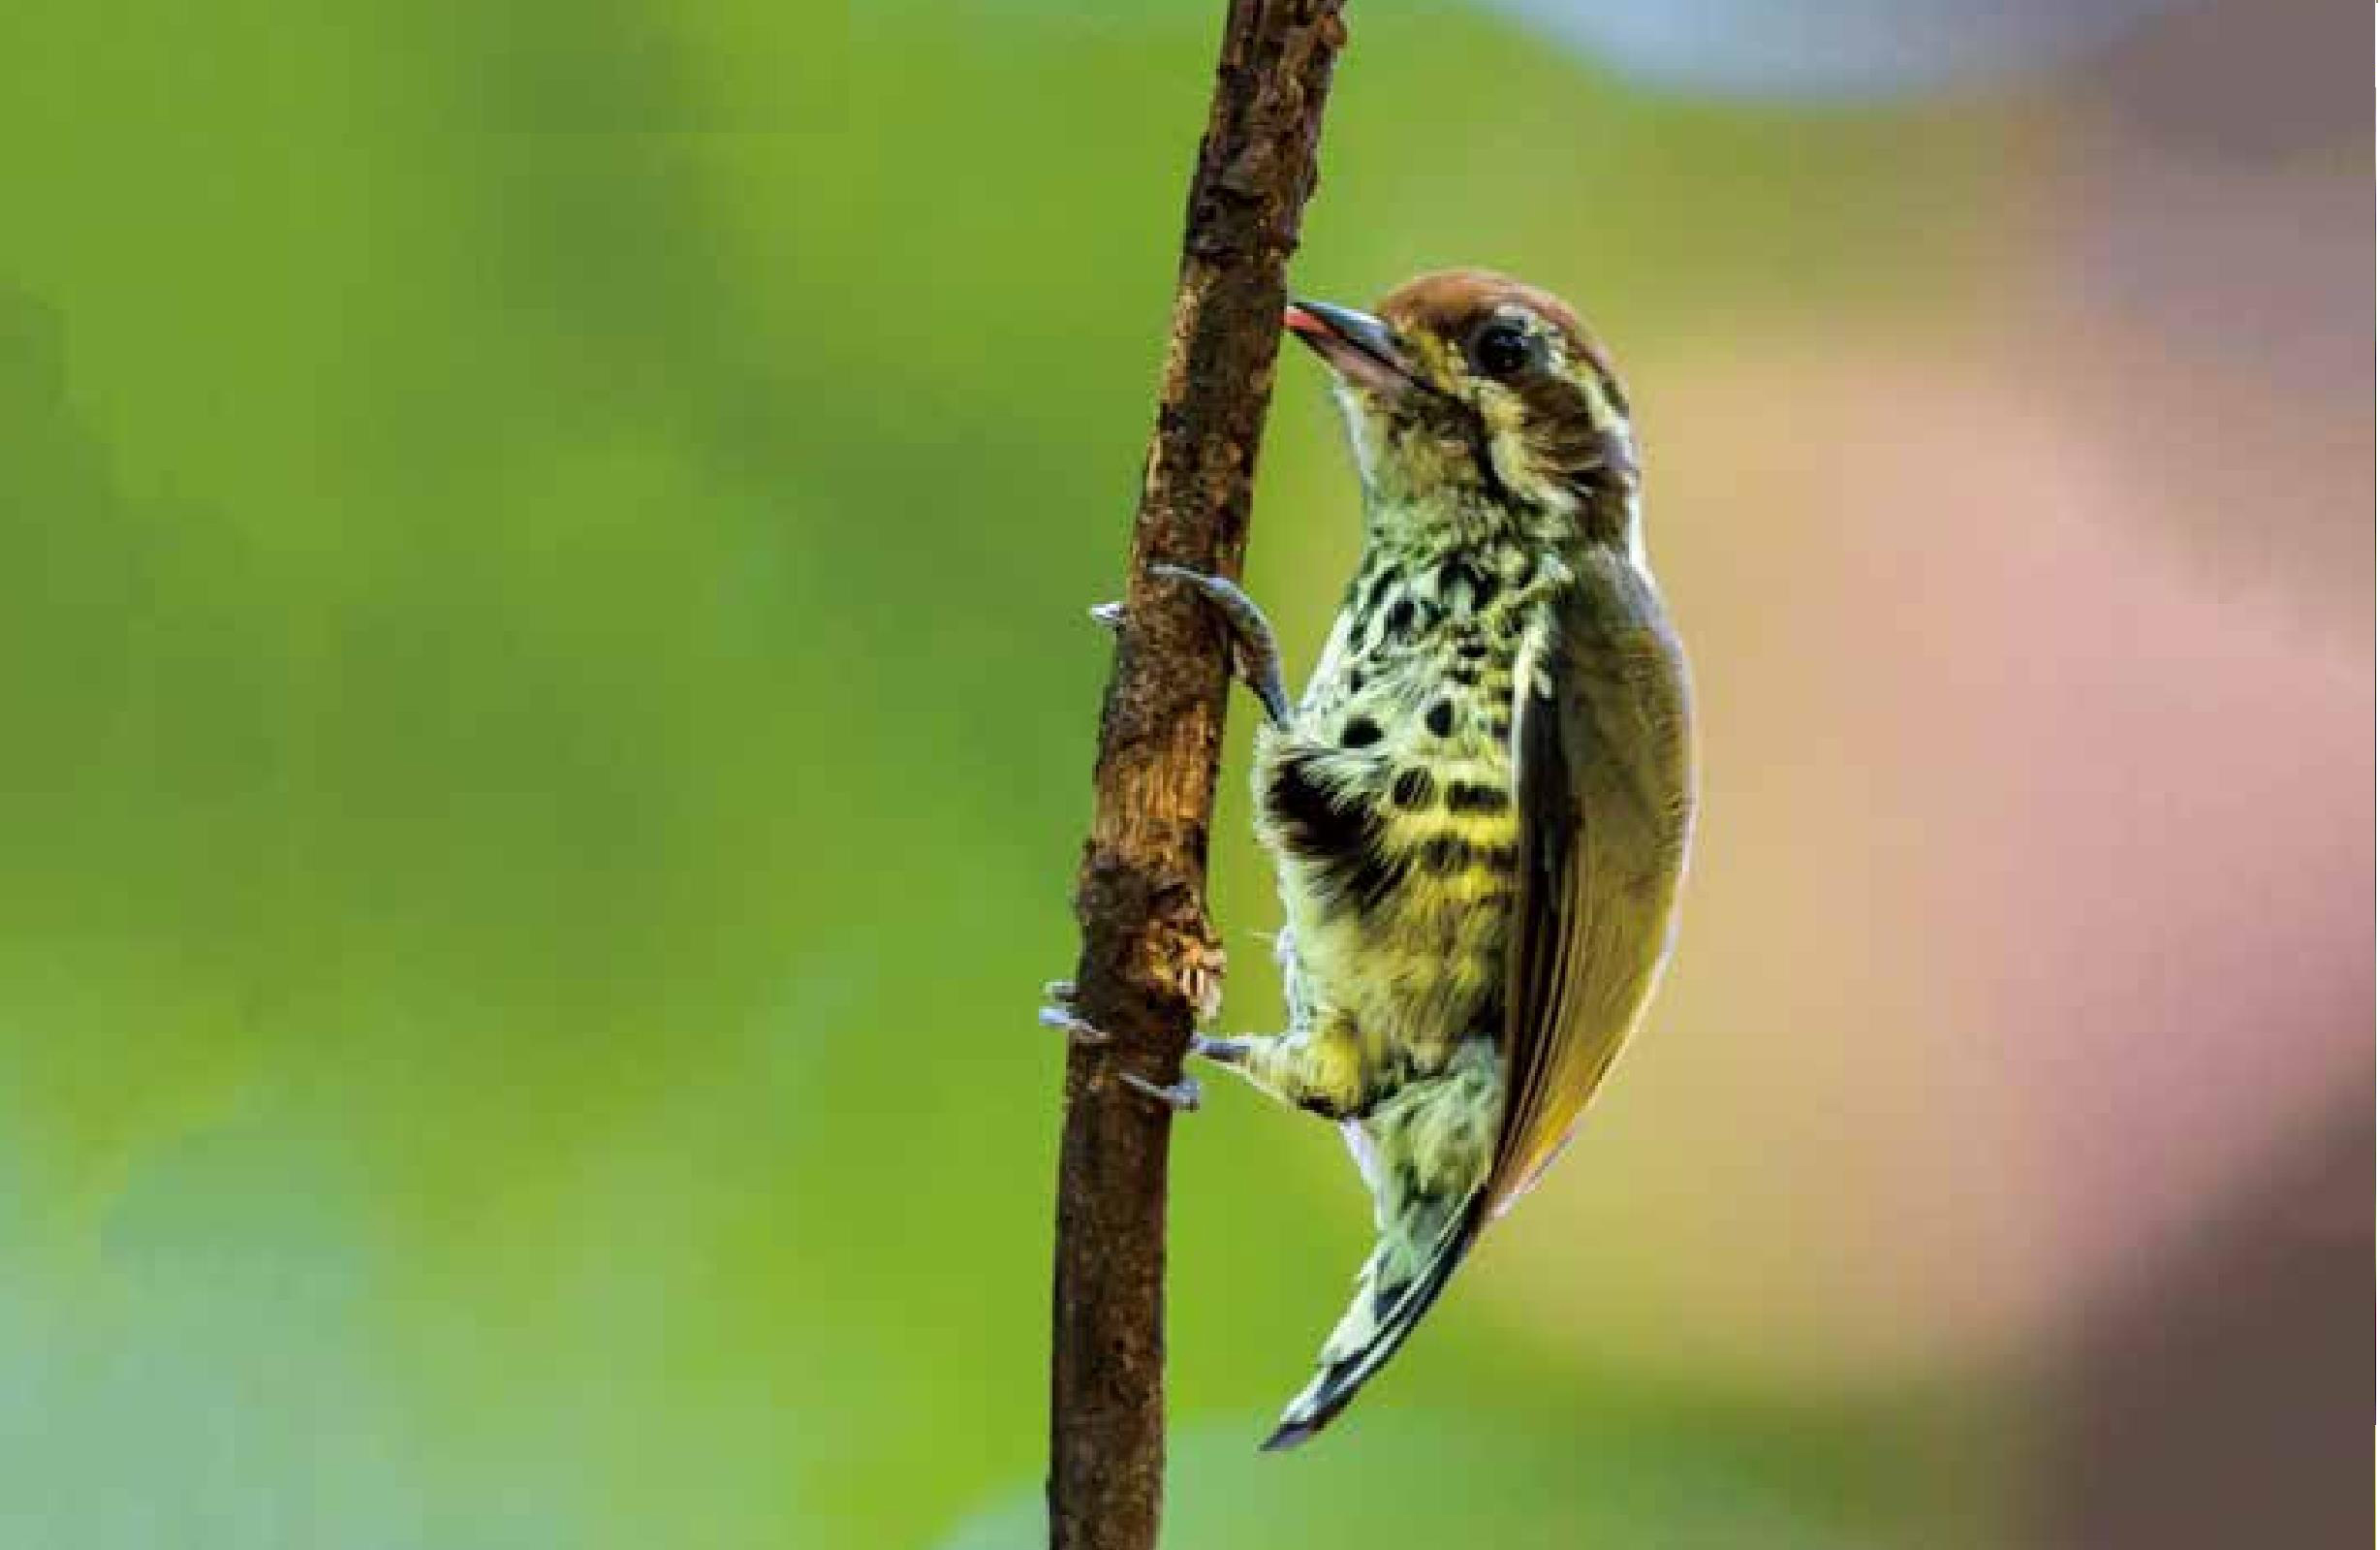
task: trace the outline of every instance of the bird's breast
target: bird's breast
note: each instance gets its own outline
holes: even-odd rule
[[[1494,1031],[1516,885],[1519,838],[1511,756],[1514,667],[1532,605],[1517,560],[1471,554],[1442,563],[1358,576],[1322,664],[1290,729],[1264,740],[1257,768],[1260,824],[1276,857],[1308,1000],[1352,1014],[1368,1042],[1412,1069],[1435,1069],[1466,1034]]]

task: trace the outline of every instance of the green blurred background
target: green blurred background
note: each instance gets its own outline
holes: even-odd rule
[[[1017,1547],[1036,1540],[1059,1049],[1031,1020],[1039,982],[1064,970],[1105,642],[1080,610],[1116,591],[1219,5],[897,0],[862,6],[29,3],[0,15],[0,1547]],[[2096,1546],[2354,1542],[2368,1522],[2373,765],[2370,20],[2319,0],[1970,7],[1357,3],[1296,285],[1361,301],[1423,267],[1489,263],[1571,295],[1612,342],[1638,399],[1654,549],[1703,689],[1707,812],[1672,985],[1582,1137],[1348,1424],[1297,1457],[1251,1452],[1335,1312],[1367,1220],[1336,1138],[1225,1083],[1177,1137],[1173,1291],[1171,1546]],[[1316,370],[1286,359],[1261,476],[1250,579],[1306,662],[1356,548],[1355,490]],[[1272,1027],[1270,884],[1247,835],[1236,707],[1215,900],[1237,959],[1225,1023]]]

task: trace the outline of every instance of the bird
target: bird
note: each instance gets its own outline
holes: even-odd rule
[[[1694,818],[1696,779],[1687,659],[1646,558],[1631,403],[1605,349],[1553,294],[1491,270],[1456,269],[1411,279],[1367,312],[1310,300],[1288,304],[1282,325],[1329,367],[1362,488],[1362,554],[1303,694],[1290,700],[1270,621],[1237,583],[1178,566],[1151,569],[1205,595],[1230,634],[1237,672],[1265,706],[1252,762],[1258,837],[1273,861],[1287,924],[1279,940],[1290,1027],[1282,1033],[1194,1037],[1193,1050],[1281,1100],[1340,1126],[1372,1196],[1377,1235],[1349,1305],[1264,1447],[1300,1444],[1331,1423],[1406,1342],[1485,1229],[1540,1178],[1639,1024],[1672,951]]]

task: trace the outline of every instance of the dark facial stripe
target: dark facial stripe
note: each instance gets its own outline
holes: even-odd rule
[[[1626,391],[1599,349],[1582,352],[1589,364],[1606,402],[1622,417],[1631,417],[1632,411]]]
[[[1490,500],[1499,505],[1509,506],[1517,503],[1513,493],[1496,469],[1493,459],[1491,435],[1485,422],[1475,415],[1466,415],[1466,430],[1470,453],[1482,489]]]

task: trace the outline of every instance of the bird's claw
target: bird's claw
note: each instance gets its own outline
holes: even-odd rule
[[[1193,1032],[1190,1046],[1190,1054],[1225,1065],[1237,1065],[1244,1062],[1249,1052],[1247,1042],[1243,1039],[1224,1037],[1212,1037]]]
[[[1237,612],[1231,600],[1235,597],[1244,599],[1245,594],[1233,584],[1221,578],[1187,567],[1165,562],[1153,562],[1147,567],[1150,575],[1183,583],[1197,588],[1229,612]]]
[[[1112,1035],[1088,1023],[1064,1005],[1049,1005],[1040,1008],[1037,1021],[1043,1026],[1065,1033],[1071,1043],[1085,1047],[1099,1047],[1112,1042]]]
[[[1155,1083],[1131,1072],[1119,1072],[1118,1077],[1123,1084],[1177,1112],[1183,1113],[1194,1112],[1200,1108],[1203,1095],[1200,1086],[1195,1079],[1186,1075],[1174,1084],[1166,1085]]]
[[[1274,726],[1286,725],[1292,712],[1282,676],[1280,654],[1275,635],[1260,607],[1236,584],[1223,578],[1169,563],[1151,563],[1148,575],[1178,582],[1196,588],[1220,615],[1232,637],[1235,673],[1257,696]]]

